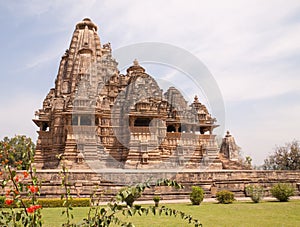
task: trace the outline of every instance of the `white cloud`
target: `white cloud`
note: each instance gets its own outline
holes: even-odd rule
[[[113,48],[140,42],[152,41],[169,43],[186,49],[197,56],[209,69],[217,81],[223,93],[228,109],[232,103],[238,102],[253,103],[253,101],[264,101],[290,93],[298,92],[300,83],[298,76],[300,72],[300,65],[289,62],[299,56],[300,44],[300,21],[291,16],[297,14],[300,8],[300,2],[288,0],[275,1],[195,1],[134,1],[124,1],[105,1],[26,1],[22,3],[7,2],[0,7],[8,11],[3,15],[2,21],[9,21],[15,25],[16,29],[13,33],[3,32],[2,36],[6,36],[13,40],[29,30],[32,43],[21,43],[24,47],[12,50],[17,69],[23,65],[22,70],[14,70],[12,76],[17,77],[21,72],[23,80],[28,79],[33,69],[46,67],[48,61],[57,61],[56,68],[51,71],[57,73],[60,56],[69,45],[69,41],[76,23],[85,17],[90,17],[99,27],[99,33],[102,43],[110,41]],[[261,150],[271,150],[277,142],[281,140],[277,131],[259,131],[262,121],[266,127],[275,129],[271,126],[276,124],[276,118],[268,117],[252,119],[251,125],[243,121],[245,117],[237,114],[248,112],[237,109],[236,115],[228,111],[229,126],[233,128],[243,148],[248,151],[254,152],[257,158],[262,159]],[[3,97],[11,104],[0,107],[1,118],[0,125],[3,135],[18,133],[23,129],[32,136],[37,136],[29,123],[36,108],[36,102],[42,104],[42,99],[30,96],[25,102],[12,99],[8,94]],[[281,115],[281,124],[285,131],[283,138],[287,140],[297,133],[294,122],[298,122],[297,113],[298,109],[292,109]],[[254,129],[258,129],[253,139],[257,142],[260,136],[264,136],[264,140],[254,146],[251,137]],[[50,75],[46,72],[40,76],[39,84],[50,77],[55,78],[56,74]],[[34,54],[18,60],[19,55],[24,56],[21,51],[28,51],[31,47]],[[47,45],[41,45],[36,48],[35,41],[40,38],[48,40]],[[25,89],[36,91],[40,88],[34,79],[31,86]],[[264,110],[267,115],[276,109],[276,103]],[[167,79],[175,82],[176,72],[165,75]],[[189,89],[189,84],[178,82],[181,90]],[[12,124],[4,120],[12,117],[15,119]],[[1,59],[6,59],[6,53],[1,52]],[[295,100],[293,106],[300,106],[300,102]],[[281,110],[277,110],[276,117],[281,114]],[[36,22],[36,27],[32,27],[31,22]],[[2,77],[9,73],[4,71]],[[242,108],[249,108],[246,104]],[[18,42],[24,42],[21,38]],[[48,90],[43,92],[47,94]]]

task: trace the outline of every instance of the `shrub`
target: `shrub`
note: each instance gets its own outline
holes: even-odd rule
[[[155,207],[158,207],[160,199],[161,199],[160,196],[155,196],[154,195],[153,200],[155,203]]]
[[[281,202],[287,202],[289,199],[289,197],[294,195],[294,188],[289,184],[282,183],[278,183],[271,188],[271,192],[272,196],[279,200]]]
[[[216,198],[217,199],[219,203],[226,204],[232,203],[235,199],[234,198],[234,194],[230,191],[227,190],[223,190],[218,192],[217,191]]]
[[[246,195],[249,196],[250,196],[251,200],[255,203],[259,203],[261,199],[262,199],[264,194],[264,190],[263,187],[260,186],[250,185],[245,188],[246,190]]]
[[[39,205],[40,205],[43,207],[64,207],[63,205],[64,201],[59,198],[39,198],[37,201]],[[90,198],[73,198],[72,200],[70,199],[69,201],[71,206],[74,207],[89,207],[90,205]],[[7,208],[11,207],[15,208],[18,206],[15,204],[11,204],[13,205],[8,206],[4,204],[5,198],[6,197],[2,197],[4,198],[3,205],[1,206],[2,198],[0,195],[0,207],[3,207]],[[31,200],[27,199],[23,199],[23,201],[26,207],[29,207],[31,202]]]
[[[204,197],[204,190],[200,187],[196,186],[192,186],[192,192],[190,194],[190,199],[193,205],[201,205],[199,204],[203,201]]]
[[[44,207],[63,207],[63,203],[64,201],[59,198],[40,198],[39,200],[38,198],[38,203],[42,205]],[[86,207],[90,206],[90,198],[72,198],[74,199],[70,199],[70,201],[69,201],[72,207]]]
[[[159,197],[161,196],[154,196],[153,199],[154,202],[159,202],[161,198]]]

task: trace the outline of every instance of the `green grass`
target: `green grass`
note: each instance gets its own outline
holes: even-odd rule
[[[168,204],[165,206],[179,210],[191,215],[199,220],[204,226],[215,227],[220,226],[224,227],[229,226],[244,226],[242,227],[253,226],[273,227],[280,226],[289,227],[300,226],[300,200],[291,200],[293,201],[283,203],[281,202],[264,202],[256,204],[251,202],[236,202],[232,204],[203,203],[199,206],[193,206],[189,204]],[[125,221],[132,222],[138,227],[149,226],[157,227],[156,226],[170,227],[179,226],[193,226],[187,224],[178,217],[176,218],[172,217],[147,215],[149,216],[136,216],[128,218],[123,216],[119,216]],[[50,227],[59,226],[64,222],[65,217],[61,215],[62,208],[44,208],[42,211],[44,222],[44,226]],[[86,217],[89,208],[83,208],[79,207],[74,209],[72,213],[74,214],[75,218],[72,222],[75,223],[80,223],[83,217]]]

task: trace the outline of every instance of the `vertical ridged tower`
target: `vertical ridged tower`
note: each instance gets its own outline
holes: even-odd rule
[[[89,127],[92,120],[95,109],[96,102],[95,95],[95,86],[99,83],[105,84],[104,78],[98,78],[103,75],[92,75],[91,71],[93,67],[111,56],[111,51],[110,44],[106,44],[101,47],[100,39],[97,33],[98,28],[90,19],[86,18],[76,25],[69,48],[62,57],[59,68],[57,77],[55,81],[55,88],[51,88],[43,103],[43,108],[37,111],[34,121],[39,128],[35,162],[37,167],[48,168],[56,168],[59,162],[57,156],[62,153],[66,160],[74,162],[80,157],[76,139],[73,133],[76,124]],[[110,73],[118,76],[117,63],[112,59],[108,59],[112,64],[105,69],[110,69]],[[95,127],[91,128],[87,131],[95,129]]]
[[[157,83],[136,60],[127,70],[125,76],[118,71],[116,60],[112,59],[110,43],[101,45],[96,26],[91,20],[87,18],[77,24],[69,48],[62,57],[55,83],[55,88],[51,88],[43,103],[43,108],[36,111],[34,122],[39,127],[35,163],[36,167],[46,169],[59,167],[59,161],[58,156],[63,157],[69,168],[90,168],[94,169],[111,168],[151,169],[184,168],[198,168],[209,159],[214,164],[214,168],[220,168],[220,163],[216,162],[218,149],[213,131],[216,119],[211,116],[204,105],[200,103],[196,95],[193,103],[189,105],[177,88],[171,87],[164,93]]]

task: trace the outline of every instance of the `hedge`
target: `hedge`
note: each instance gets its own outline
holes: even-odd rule
[[[62,200],[59,198],[39,198],[37,201],[37,203],[43,207],[63,207],[63,204],[64,200]],[[68,201],[73,205],[70,206],[75,207],[86,207],[90,206],[90,198],[74,198]],[[0,199],[0,206],[1,208],[15,207],[17,206],[13,205],[15,206],[12,205],[8,206],[3,202],[2,204],[1,200],[3,200],[4,199]],[[31,200],[25,199],[23,201],[27,207],[28,205],[29,207],[30,201]]]

